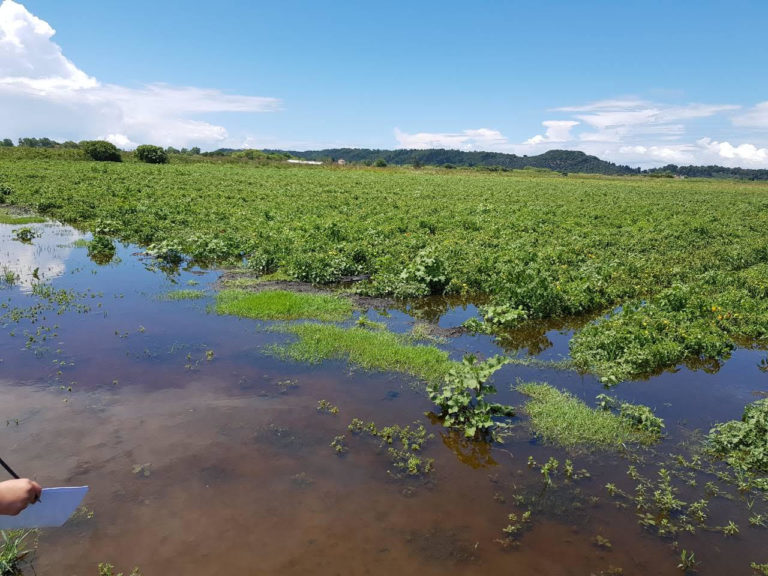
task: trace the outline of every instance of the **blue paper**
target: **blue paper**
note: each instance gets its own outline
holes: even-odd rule
[[[63,525],[75,511],[82,501],[89,488],[86,486],[81,487],[70,487],[48,488],[43,489],[40,501],[30,505],[16,516],[10,516],[0,515],[0,530],[30,528],[58,527]]]

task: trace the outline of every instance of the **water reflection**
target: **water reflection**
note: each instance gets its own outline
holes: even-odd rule
[[[34,283],[51,280],[63,275],[67,268],[66,263],[72,252],[75,242],[88,236],[70,227],[62,225],[57,222],[19,225],[0,224],[0,273],[15,273],[15,283],[28,292]],[[23,242],[16,239],[14,231],[25,227],[32,229],[35,237],[28,242]]]

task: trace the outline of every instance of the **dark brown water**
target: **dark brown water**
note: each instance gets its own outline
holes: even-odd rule
[[[43,300],[29,292],[33,271],[57,288],[77,291],[76,306],[40,310],[35,318],[6,323],[0,333],[0,450],[16,470],[47,485],[90,485],[85,504],[93,514],[41,533],[34,568],[38,575],[95,575],[98,562],[110,562],[125,572],[138,565],[145,575],[276,574],[507,574],[590,575],[621,567],[623,574],[678,574],[679,549],[695,550],[701,574],[751,574],[749,562],[768,562],[767,530],[749,527],[746,501],[717,498],[710,503],[710,526],[736,522],[741,532],[730,539],[715,530],[663,539],[640,528],[632,506],[619,508],[603,487],[610,481],[630,492],[635,484],[625,475],[630,462],[620,455],[573,455],[534,442],[522,419],[507,443],[486,449],[451,435],[424,415],[432,407],[417,385],[400,375],[368,373],[336,361],[314,366],[279,361],[265,353],[264,346],[286,339],[261,323],[208,314],[211,299],[169,302],[158,296],[180,288],[210,290],[216,272],[184,271],[172,277],[146,268],[151,263],[134,255],[136,247],[120,247],[118,263],[100,267],[88,261],[85,249],[71,247],[80,234],[51,224],[30,247],[12,241],[8,227],[0,227],[0,264],[22,273],[17,285],[0,290],[3,304],[26,308]],[[765,352],[738,349],[716,374],[686,370],[622,384],[615,392],[623,399],[650,404],[667,423],[669,437],[637,466],[648,475],[698,429],[706,431],[714,422],[740,417],[744,405],[768,390],[767,376],[757,368]],[[435,472],[420,480],[395,479],[386,452],[373,440],[351,435],[345,428],[355,416],[381,425],[423,423],[434,435],[423,455],[435,459]],[[547,381],[592,402],[602,388],[594,378],[571,372],[507,365],[495,377],[502,401],[519,405],[523,399],[508,388],[517,379]],[[417,316],[450,328],[476,312],[472,305],[436,300],[427,306],[393,310],[386,320],[393,330],[408,330]],[[502,342],[508,350],[533,351],[546,360],[566,357],[572,325],[543,328]],[[591,477],[572,482],[560,477],[547,489],[540,473],[526,466],[529,455],[542,463],[552,456],[589,470]],[[490,337],[463,335],[443,345],[457,358],[468,351],[488,355],[501,351]],[[532,521],[515,547],[501,545],[508,515],[533,508]],[[332,438],[345,433],[348,452],[339,458],[330,446]],[[320,398],[340,407],[337,416],[317,411]],[[702,490],[676,481],[686,502]],[[598,535],[611,541],[610,549],[594,544]],[[753,510],[766,509],[759,499]]]

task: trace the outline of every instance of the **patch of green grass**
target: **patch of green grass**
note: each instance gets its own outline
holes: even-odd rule
[[[16,225],[38,223],[42,223],[46,221],[46,219],[42,217],[36,216],[15,216],[2,211],[0,211],[0,224],[7,224]]]
[[[206,297],[206,293],[202,290],[182,289],[183,290],[171,291],[161,296],[161,299],[174,301],[202,299]]]
[[[515,388],[530,398],[525,405],[534,432],[544,440],[568,448],[582,447],[593,448],[619,448],[627,444],[652,444],[659,438],[655,435],[635,429],[629,420],[609,412],[591,408],[567,392],[563,392],[545,383],[522,383]]]
[[[250,292],[235,290],[223,290],[217,295],[216,306],[216,313],[265,320],[287,320],[310,319],[322,321],[342,321],[348,319],[353,311],[353,304],[349,301],[332,295],[299,293],[281,290],[268,290],[257,292]]]
[[[367,370],[394,371],[409,374],[429,382],[439,382],[444,378],[454,363],[449,360],[448,353],[432,346],[409,344],[405,337],[386,331],[372,331],[358,327],[346,329],[334,325],[300,324],[282,327],[282,330],[297,336],[298,340],[294,343],[273,348],[273,352],[282,357],[300,361],[316,363],[328,359],[344,359]]]
[[[24,562],[30,555],[34,553],[37,547],[37,530],[9,530],[7,531],[0,531],[0,575],[5,576],[13,576],[21,573],[21,567]]]

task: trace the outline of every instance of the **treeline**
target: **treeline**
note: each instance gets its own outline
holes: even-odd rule
[[[15,146],[29,148],[62,149],[81,149],[84,143],[71,141],[60,142],[47,138],[28,138],[18,138],[17,145],[9,138],[0,139],[0,147],[13,147]],[[187,155],[201,155],[201,150],[199,147],[185,148],[178,149],[173,147],[167,147],[162,149],[166,154]]]
[[[261,150],[224,148],[204,153],[199,147],[177,149],[173,147],[153,147],[153,153],[157,159],[160,150],[167,156],[172,156],[183,162],[209,161],[220,162],[278,162],[293,158],[331,163],[337,163],[343,159],[344,163],[383,167],[389,165],[421,167],[432,166],[447,168],[473,168],[494,171],[529,169],[549,170],[564,173],[579,173],[611,175],[646,175],[660,178],[687,177],[756,180],[768,180],[768,169],[732,168],[714,165],[704,166],[679,166],[672,163],[662,167],[643,170],[606,161],[580,151],[552,150],[539,155],[530,156],[491,152],[481,152],[440,149],[408,149],[386,150],[354,148],[343,148],[306,151],[288,151],[272,149]],[[47,138],[19,138],[16,145],[10,138],[0,139],[0,147],[20,147],[34,149],[82,149],[84,144],[71,141],[60,142]]]
[[[457,150],[437,149],[414,149],[380,150],[342,148],[313,151],[288,151],[290,155],[307,160],[333,162],[341,159],[349,163],[371,165],[397,165],[459,167],[483,167],[500,170],[513,170],[529,168],[539,168],[562,172],[594,173],[612,175],[639,174],[641,170],[608,162],[579,151],[553,150],[534,156],[523,156],[494,152],[469,152]],[[270,153],[284,152],[279,150],[264,150]]]
[[[653,176],[712,178],[739,179],[750,180],[756,181],[759,180],[768,180],[768,169],[756,169],[732,168],[715,165],[701,166],[690,165],[686,166],[679,166],[674,164],[670,164],[663,167],[650,169],[643,172]]]

